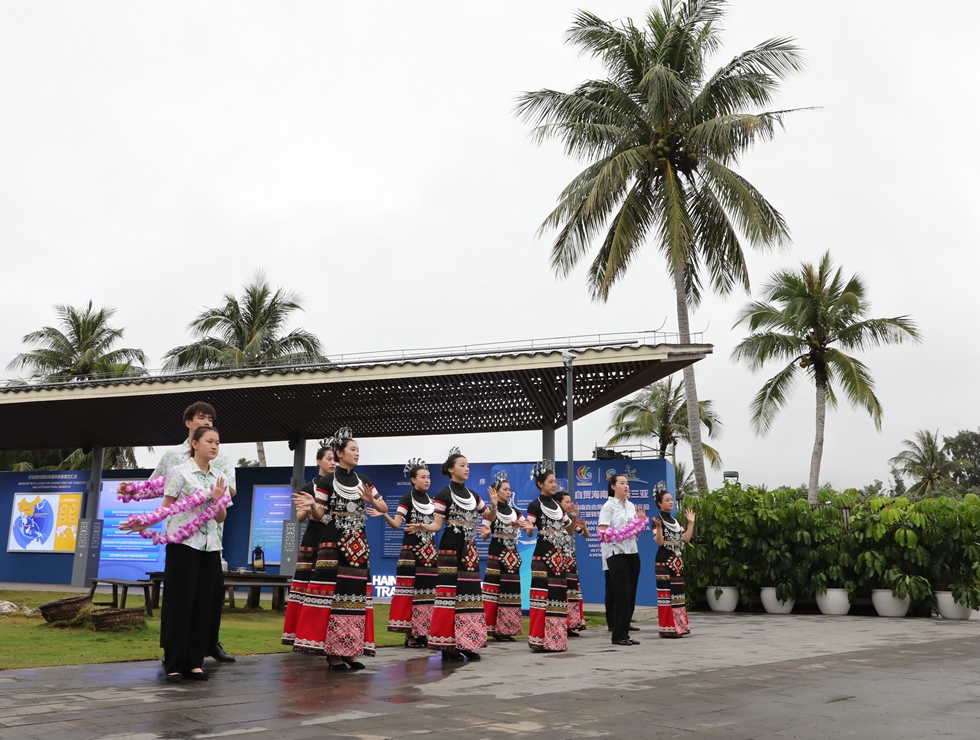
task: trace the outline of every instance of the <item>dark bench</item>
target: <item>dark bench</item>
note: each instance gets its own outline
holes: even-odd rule
[[[92,602],[93,604],[125,609],[129,587],[142,588],[144,593],[146,616],[153,616],[152,610],[154,605],[151,593],[153,584],[150,580],[138,581],[119,579],[89,578],[91,585],[88,599],[93,599],[98,585],[112,585],[112,602]],[[121,602],[119,596],[119,589],[122,589]]]
[[[237,579],[230,574],[225,577],[224,584],[228,598],[229,605],[235,608],[234,588],[248,588],[247,608],[256,608],[260,607],[260,596],[262,588],[269,588],[273,589],[272,598],[272,609],[278,612],[284,612],[290,583],[281,579],[271,580],[260,580],[255,578]]]

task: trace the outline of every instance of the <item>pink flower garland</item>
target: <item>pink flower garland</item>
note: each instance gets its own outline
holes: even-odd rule
[[[153,540],[154,544],[178,544],[199,531],[202,527],[215,518],[217,514],[231,504],[231,497],[226,493],[217,501],[215,506],[204,508],[194,520],[182,526],[174,534],[162,534],[146,530],[138,532],[142,538]],[[170,517],[204,505],[214,499],[202,489],[197,492],[177,500],[169,507],[161,507],[149,513],[129,515],[126,524],[149,527]]]
[[[648,519],[645,517],[637,519],[634,519],[624,526],[617,529],[612,527],[608,527],[604,530],[599,530],[598,535],[600,542],[613,543],[619,543],[637,537],[645,529]]]
[[[117,499],[124,502],[148,500],[164,496],[165,483],[166,481],[165,477],[160,476],[146,481],[135,481],[131,482],[127,481],[120,483],[117,489]]]

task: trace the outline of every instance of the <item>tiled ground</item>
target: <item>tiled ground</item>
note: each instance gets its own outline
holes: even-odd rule
[[[612,648],[606,631],[594,631],[573,642],[568,654],[532,655],[524,643],[488,646],[480,663],[461,665],[403,649],[382,649],[362,673],[329,674],[322,660],[299,655],[248,656],[231,665],[206,664],[213,680],[202,684],[161,682],[159,664],[147,662],[0,672],[0,738],[159,740],[166,738],[248,737],[289,739],[334,737],[371,738],[406,737],[502,738],[524,734],[536,738],[816,738],[859,737],[867,740],[936,737],[980,738],[980,622],[844,617],[695,614],[692,618],[693,635],[678,642],[656,639],[655,626],[644,622],[636,648]]]

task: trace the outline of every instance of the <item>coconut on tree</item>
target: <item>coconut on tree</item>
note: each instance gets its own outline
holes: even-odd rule
[[[273,290],[264,274],[259,271],[244,288],[241,297],[228,292],[224,295],[220,306],[203,310],[187,327],[198,340],[190,344],[174,348],[166,354],[165,370],[179,372],[305,364],[327,361],[321,342],[315,335],[301,328],[295,328],[287,332],[286,327],[293,313],[303,310],[299,294],[278,288]],[[257,442],[258,465],[266,467],[264,443]]]
[[[776,271],[763,288],[763,300],[749,303],[738,315],[735,327],[746,325],[752,333],[733,349],[732,360],[746,363],[754,373],[772,362],[788,363],[763,385],[751,402],[751,420],[754,431],[763,435],[769,432],[777,415],[786,406],[800,374],[808,376],[815,388],[816,430],[809,475],[808,499],[812,506],[818,503],[819,477],[823,448],[827,405],[837,406],[837,389],[842,389],[851,405],[866,410],[880,432],[883,408],[874,391],[874,381],[867,366],[849,353],[885,345],[920,341],[920,335],[913,321],[906,316],[887,318],[868,318],[870,307],[864,282],[857,274],[845,280],[840,268],[835,269],[828,251],[817,265],[805,263],[796,271]]]

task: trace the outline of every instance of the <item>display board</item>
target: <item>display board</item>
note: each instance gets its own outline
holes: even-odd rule
[[[250,535],[247,560],[251,563],[251,554],[255,546],[261,546],[264,554],[264,560],[267,565],[279,565],[281,560],[282,523],[290,519],[292,490],[290,485],[254,485],[253,490]]]
[[[23,473],[19,476],[13,493],[11,514],[8,533],[7,552],[16,553],[74,553],[83,495],[87,482],[87,475],[77,471]]]
[[[147,513],[162,505],[162,498],[140,501],[122,502],[117,499],[116,492],[121,480],[102,481],[98,507],[98,517],[104,520],[98,577],[131,580],[145,580],[149,572],[163,571],[165,564],[165,547],[142,537],[137,533],[120,531],[119,526],[129,515]],[[163,533],[164,521],[151,526],[150,531]]]

